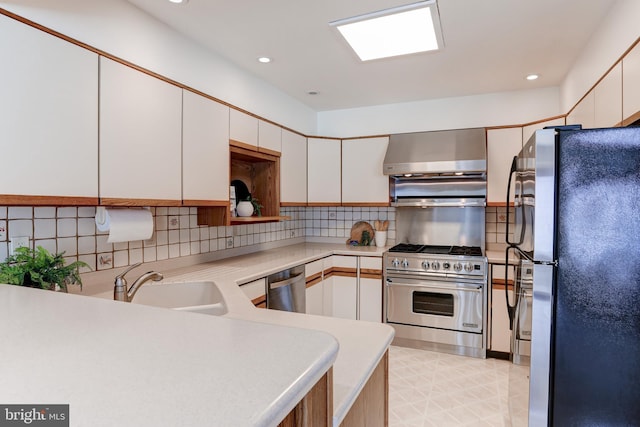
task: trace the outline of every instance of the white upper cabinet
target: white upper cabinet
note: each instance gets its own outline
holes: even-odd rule
[[[233,109],[230,110],[229,129],[229,139],[241,143],[247,144],[257,149],[258,145],[258,119],[240,111]]]
[[[516,128],[492,129],[488,129],[487,134],[487,203],[494,203],[505,204],[508,178],[513,157],[517,155],[522,147],[522,127],[514,127]],[[514,185],[511,186],[510,200],[513,201],[514,189]]]
[[[622,122],[622,64],[618,63],[603,79],[594,89],[594,127],[612,127],[618,125]]]
[[[594,91],[590,91],[580,102],[566,118],[566,122],[568,125],[581,124],[584,129],[592,128],[595,127],[595,102]]]
[[[307,141],[305,137],[286,130],[282,130],[282,142],[280,164],[280,180],[281,190],[280,199],[281,203],[306,204],[307,200]]]
[[[389,177],[383,174],[383,163],[388,144],[389,137],[378,137],[372,138],[342,140],[342,204],[349,204],[368,203],[389,204]]]
[[[181,129],[182,89],[101,56],[100,61],[100,198],[146,199],[153,200],[181,200]]]
[[[0,194],[49,196],[98,197],[98,55],[89,51],[4,16],[0,16],[0,56],[3,60],[0,69],[0,128],[2,132],[2,154],[3,160],[0,175],[3,185]]]
[[[189,91],[183,90],[182,170],[182,198],[186,201],[229,201],[229,107]]]
[[[336,139],[308,138],[308,202],[320,204],[340,204],[341,200],[341,141]]]
[[[267,152],[273,154],[282,152],[282,128],[259,119],[258,124],[258,148]]]
[[[629,119],[630,123],[640,119],[640,44],[638,44],[625,56],[622,62],[623,86],[623,119]]]
[[[522,145],[526,144],[533,134],[537,130],[543,129],[544,127],[551,126],[561,126],[565,124],[565,120],[563,117],[561,118],[554,119],[526,126],[525,125],[522,129],[523,138],[522,136]]]

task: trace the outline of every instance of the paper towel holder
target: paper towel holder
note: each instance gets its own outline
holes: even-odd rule
[[[103,224],[106,220],[106,209],[108,209],[104,206],[97,206],[96,209],[96,214],[95,216],[96,222]],[[150,207],[141,207],[137,208],[133,208],[136,209],[141,209],[150,210]],[[129,209],[129,207],[120,207],[123,209]]]

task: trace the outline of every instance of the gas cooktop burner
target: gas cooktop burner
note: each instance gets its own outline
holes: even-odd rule
[[[409,244],[401,243],[390,248],[388,252],[414,253],[448,255],[480,256],[482,256],[482,251],[480,247],[456,246],[430,245]]]

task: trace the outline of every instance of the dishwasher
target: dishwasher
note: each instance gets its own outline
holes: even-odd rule
[[[304,269],[304,264],[267,276],[267,296],[266,301],[268,309],[305,313],[306,297],[306,285]]]

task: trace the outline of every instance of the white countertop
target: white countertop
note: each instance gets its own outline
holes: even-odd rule
[[[0,350],[0,402],[27,404],[69,404],[71,426],[199,426],[210,425],[233,426],[274,426],[283,418],[333,364],[338,350],[337,340],[322,332],[170,310],[0,284],[0,328],[2,339]]]
[[[334,418],[333,425],[337,427],[344,418],[393,339],[394,331],[390,326],[383,324],[342,319],[272,310],[256,309],[238,285],[248,282],[291,267],[303,264],[331,255],[381,256],[387,248],[349,246],[342,244],[312,243],[303,243],[197,265],[163,272],[165,276],[165,283],[185,282],[207,280],[214,281],[222,293],[229,311],[226,317],[321,331],[331,334],[338,340],[340,349],[333,367],[333,382],[334,386],[333,401]]]
[[[3,337],[7,336],[0,351],[3,361],[10,360],[0,368],[4,384],[18,384],[10,390],[0,389],[0,402],[71,403],[72,425],[118,425],[116,418],[130,425],[255,425],[273,425],[283,418],[333,363],[334,426],[342,421],[393,339],[393,330],[389,325],[255,308],[238,285],[290,267],[335,254],[381,256],[386,248],[360,247],[321,243],[303,243],[171,270],[163,270],[165,283],[208,280],[213,281],[222,293],[229,312],[224,316],[211,316],[17,287],[1,286]],[[83,294],[111,298],[113,281],[109,284],[86,286]],[[93,415],[105,420],[95,422]]]

